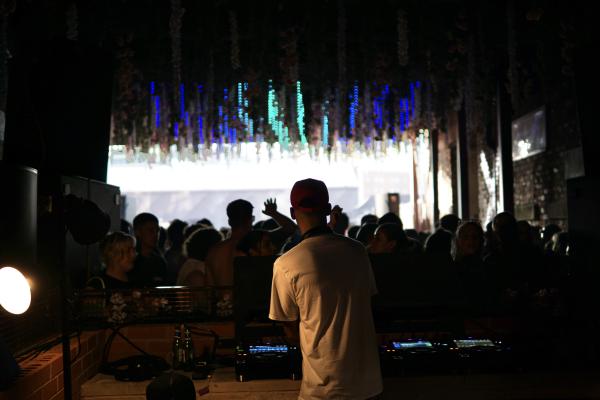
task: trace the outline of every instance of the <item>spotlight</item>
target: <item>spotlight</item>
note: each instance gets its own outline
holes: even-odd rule
[[[6,267],[0,268],[0,304],[7,312],[14,314],[22,314],[29,308],[31,301],[31,292],[29,283],[23,274],[18,270],[12,267]]]

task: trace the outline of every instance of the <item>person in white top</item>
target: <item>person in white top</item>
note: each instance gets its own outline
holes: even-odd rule
[[[294,335],[299,339],[303,360],[303,379],[299,395],[300,400],[319,399],[349,399],[364,400],[379,397],[383,390],[377,345],[371,309],[371,298],[376,292],[375,280],[366,250],[361,243],[334,233],[327,225],[326,217],[332,212],[327,189],[323,182],[311,179],[296,182],[291,192],[292,218],[296,219],[303,237],[301,242],[278,259],[274,264],[269,319],[285,322],[287,336]]]

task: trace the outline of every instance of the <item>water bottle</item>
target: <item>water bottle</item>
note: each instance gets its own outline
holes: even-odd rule
[[[189,371],[193,370],[194,366],[194,353],[193,342],[190,330],[187,327],[185,330],[184,349],[185,357],[186,361],[184,366],[184,370]]]
[[[183,347],[181,341],[181,332],[179,327],[175,327],[175,333],[173,343],[173,358],[172,367],[174,370],[181,369],[181,362],[182,364],[181,354]]]

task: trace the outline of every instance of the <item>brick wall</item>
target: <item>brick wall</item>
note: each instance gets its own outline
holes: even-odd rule
[[[0,400],[64,400],[63,387],[63,375],[62,346],[58,345],[40,355],[20,364],[22,371],[21,375],[9,389],[0,393]],[[85,332],[80,335],[80,347],[76,338],[71,340],[72,370],[73,400],[80,400],[80,389],[82,384],[98,373],[106,338],[110,335],[111,330],[92,332]],[[157,324],[155,325],[140,325],[130,326],[122,329],[121,333],[143,350],[151,354],[162,357],[170,364],[175,324]],[[109,361],[139,354],[137,350],[120,337],[115,337],[108,357]],[[191,324],[190,326],[199,330],[211,329],[222,339],[230,339],[234,337],[234,325],[230,322],[205,324]],[[193,336],[195,353],[201,355],[212,348],[213,341],[211,337]]]
[[[57,345],[41,355],[20,364],[22,370],[21,375],[9,389],[0,393],[0,400],[60,400],[64,399],[63,386],[63,368],[62,345]],[[76,339],[71,339],[71,354],[73,359],[72,368],[72,377],[73,399],[79,400],[80,385],[96,374],[99,368],[105,336],[104,331],[98,332],[87,332],[82,334],[80,340],[80,347]]]

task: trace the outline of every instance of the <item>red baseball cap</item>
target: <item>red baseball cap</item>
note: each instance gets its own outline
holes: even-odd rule
[[[297,181],[292,188],[290,196],[291,205],[295,210],[307,212],[315,212],[328,210],[329,200],[328,190],[324,182],[310,178],[303,180]]]

